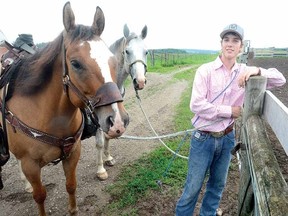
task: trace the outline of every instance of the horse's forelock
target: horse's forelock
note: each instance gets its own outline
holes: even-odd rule
[[[77,25],[75,29],[71,32],[69,32],[68,36],[71,42],[78,41],[88,41],[93,40],[93,39],[95,36],[95,34],[90,26],[78,25]]]
[[[126,43],[128,44],[132,39],[138,38],[138,35],[133,32],[131,33],[130,34],[126,39]]]

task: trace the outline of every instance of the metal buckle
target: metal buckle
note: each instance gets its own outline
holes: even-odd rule
[[[224,136],[225,132],[226,131],[221,131],[219,132],[210,132],[212,136],[216,138],[220,138],[220,137]]]

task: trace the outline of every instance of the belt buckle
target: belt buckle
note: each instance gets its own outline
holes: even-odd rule
[[[211,135],[216,138],[220,138],[220,137],[224,136],[225,132],[226,131],[221,131],[219,132],[211,132]]]

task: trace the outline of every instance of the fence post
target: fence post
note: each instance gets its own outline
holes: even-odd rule
[[[149,51],[151,58],[151,66],[154,67],[155,65],[155,55],[154,50],[150,50],[150,53]]]
[[[238,200],[238,215],[275,216],[282,216],[287,215],[288,209],[287,201],[288,197],[287,184],[281,172],[276,158],[273,151],[271,143],[268,136],[267,136],[264,122],[261,116],[263,108],[267,81],[265,77],[251,77],[248,82],[245,91],[244,112],[243,112],[241,132],[241,141],[245,144],[245,148],[240,150],[241,160],[240,185]]]
[[[253,76],[252,78],[251,76],[245,88],[244,110],[243,114],[243,118],[242,120],[244,124],[245,124],[250,115],[256,115],[260,116],[262,114],[264,101],[265,92],[266,90],[267,80],[265,77],[261,76]]]
[[[240,133],[240,140],[245,143],[245,147],[243,149],[243,144],[240,152],[241,158],[240,183],[239,193],[238,198],[238,215],[254,215],[254,197],[252,183],[252,179],[250,174],[249,161],[247,149],[247,138],[245,135],[246,131],[245,130],[245,125],[248,118],[252,115],[261,115],[263,107],[264,97],[265,92],[266,88],[266,82],[267,82],[266,78],[260,76],[250,77],[245,88],[245,93],[244,108],[242,118],[242,125]]]

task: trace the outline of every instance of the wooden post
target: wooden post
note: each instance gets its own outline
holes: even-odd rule
[[[266,78],[262,77],[251,77],[247,84],[245,93],[244,110],[242,121],[243,121],[241,132],[241,139],[245,144],[245,148],[240,150],[241,158],[241,167],[240,190],[238,202],[238,215],[265,215],[286,216],[288,211],[288,191],[287,184],[281,172],[276,158],[273,151],[271,143],[265,129],[265,125],[263,119],[260,117],[262,113],[266,88]],[[250,173],[249,177],[247,173]]]
[[[154,67],[155,65],[155,54],[154,50],[150,50],[150,53],[149,51],[151,58],[151,66]]]
[[[250,78],[245,88],[244,110],[243,114],[243,118],[242,120],[245,124],[250,115],[256,115],[260,116],[262,113],[263,109],[264,97],[266,89],[267,81],[268,80],[264,77],[260,76],[253,76],[255,77],[250,77]]]

